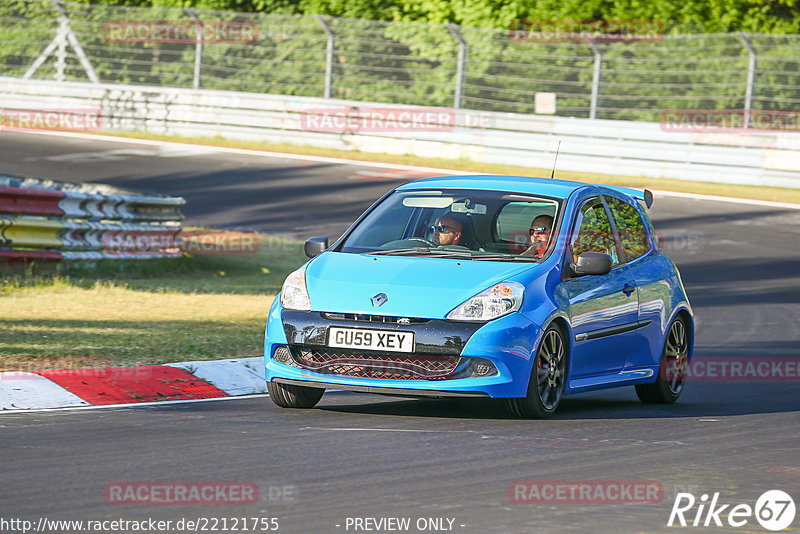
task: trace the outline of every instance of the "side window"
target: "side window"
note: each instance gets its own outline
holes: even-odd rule
[[[557,205],[553,202],[523,202],[510,202],[503,206],[497,216],[494,231],[498,241],[505,247],[501,251],[521,254],[531,246],[531,234],[529,229],[535,219],[541,216],[549,217],[550,227],[556,215]]]
[[[628,203],[615,197],[605,196],[619,233],[621,243],[624,251],[627,257],[627,261],[630,261],[641,256],[649,251],[650,245],[646,229],[641,217],[635,207]]]
[[[616,251],[615,242],[611,230],[610,224],[603,205],[598,197],[585,203],[581,208],[577,217],[574,233],[570,242],[570,249],[574,261],[581,254],[588,251],[602,252],[609,255],[615,265],[619,264],[619,258]]]

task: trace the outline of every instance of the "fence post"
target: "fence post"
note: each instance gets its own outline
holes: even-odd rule
[[[201,83],[202,60],[204,40],[204,28],[203,23],[197,14],[194,8],[188,7],[184,9],[195,22],[197,27],[197,34],[195,50],[195,55],[193,79],[193,89],[200,89]]]
[[[68,42],[71,45],[75,52],[85,72],[92,83],[100,83],[98,78],[83,49],[73,32],[70,25],[68,15],[61,0],[54,0],[54,8],[58,11],[59,29],[56,36],[34,62],[24,75],[22,79],[30,79],[53,52],[57,49],[56,64],[56,81],[64,81],[64,72],[66,56],[66,46]]]
[[[74,50],[84,70],[92,83],[100,83],[98,78],[85,53],[82,47],[74,34],[69,22],[69,18],[61,0],[57,0],[54,4],[59,13],[59,18],[66,28],[66,38],[69,42]]]
[[[748,51],[749,57],[746,92],[745,93],[744,116],[744,127],[748,128],[750,123],[752,104],[752,99],[754,91],[757,57],[757,51],[746,32],[739,32],[740,39]]]
[[[457,40],[459,45],[458,49],[455,94],[454,97],[454,108],[458,109],[462,107],[463,89],[466,66],[466,60],[467,44],[460,31],[458,26],[452,23],[448,23],[447,28],[453,37]]]
[[[594,64],[592,85],[590,105],[590,110],[589,119],[596,119],[600,88],[602,61],[602,52],[596,44],[590,41],[588,44],[594,55]]]
[[[334,34],[330,26],[323,15],[317,15],[317,19],[325,32],[327,36],[325,72],[324,91],[324,98],[331,98],[332,84],[332,71],[333,63],[334,41]]]
[[[61,82],[65,81],[66,55],[67,43],[68,24],[65,17],[60,17],[59,26],[59,33],[62,37],[58,42],[56,57],[56,66],[55,79],[57,82]]]
[[[55,38],[48,45],[42,53],[35,59],[33,63],[22,77],[23,80],[30,79],[44,63],[56,48],[60,46],[62,42],[66,42],[66,36],[64,32],[65,31],[63,25],[61,25]]]

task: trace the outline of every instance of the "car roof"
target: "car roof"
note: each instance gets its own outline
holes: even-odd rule
[[[459,175],[457,176],[442,176],[420,179],[405,184],[397,188],[398,190],[448,188],[506,191],[547,196],[557,198],[568,198],[572,193],[580,188],[593,185],[581,182],[532,177],[497,175]]]
[[[597,192],[622,194],[636,200],[646,201],[647,190],[639,190],[627,187],[534,177],[498,175],[452,175],[419,179],[399,186],[397,190],[430,189],[469,189],[505,191],[546,196],[553,198],[567,198],[575,191],[584,188]],[[652,194],[650,194],[648,208],[652,202]]]

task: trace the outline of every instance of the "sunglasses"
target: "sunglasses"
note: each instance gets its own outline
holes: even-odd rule
[[[451,232],[456,230],[455,228],[445,225],[439,224],[441,225],[434,225],[429,228],[434,232],[443,233],[451,233]]]
[[[533,235],[536,233],[543,233],[548,231],[547,227],[542,226],[540,227],[529,228],[529,235]]]

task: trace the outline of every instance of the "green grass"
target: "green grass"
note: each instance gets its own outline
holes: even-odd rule
[[[3,310],[0,326],[0,369],[72,368],[96,366],[99,361],[116,366],[174,362],[179,361],[260,356],[267,312],[286,275],[305,261],[303,243],[259,236],[259,250],[253,255],[186,256],[182,258],[120,263],[102,262],[93,267],[58,265],[54,267],[33,265],[23,270],[4,271],[0,289],[0,306]]]

